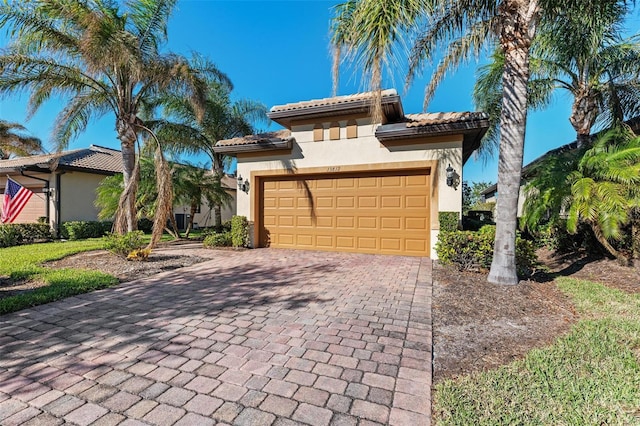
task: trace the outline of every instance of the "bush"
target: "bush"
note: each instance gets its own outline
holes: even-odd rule
[[[5,225],[0,225],[0,247],[10,247],[18,245],[20,241],[20,235],[16,227],[9,224]]]
[[[228,247],[232,246],[232,236],[231,232],[224,232],[220,233],[214,233],[209,235],[205,237],[203,243],[204,247]]]
[[[142,218],[138,220],[137,224],[138,230],[142,231],[146,234],[151,234],[153,229],[153,221],[147,218]]]
[[[484,226],[478,232],[470,231],[440,232],[436,246],[436,250],[440,263],[454,265],[460,270],[480,271],[489,269],[492,261],[495,236],[495,226]],[[532,272],[537,263],[537,259],[533,243],[518,236],[516,240],[516,262],[519,276],[527,276]]]
[[[453,232],[459,230],[459,214],[456,212],[448,212],[444,211],[439,213],[439,218],[440,232]]]
[[[61,236],[66,239],[75,240],[91,238],[98,238],[107,235],[112,230],[112,222],[106,221],[101,222],[97,221],[71,221],[62,223]]]
[[[249,233],[249,224],[245,216],[233,216],[231,222],[231,229],[232,243],[233,247],[248,247],[250,242]]]
[[[126,258],[135,250],[141,250],[144,244],[143,239],[144,233],[141,231],[134,231],[122,235],[110,233],[104,237],[104,248],[109,251],[121,257]]]
[[[51,230],[48,224],[38,223],[29,223],[25,224],[8,224],[0,225],[0,247],[6,247],[15,246],[21,244],[28,244],[37,241],[52,239],[52,235]]]

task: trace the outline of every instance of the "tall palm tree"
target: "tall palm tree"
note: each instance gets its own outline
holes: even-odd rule
[[[346,52],[347,57],[362,65],[370,82],[371,89],[380,94],[384,64],[395,65],[394,48],[405,39],[406,31],[427,22],[427,27],[414,43],[410,56],[407,84],[411,83],[413,76],[444,46],[448,46],[425,91],[425,106],[429,101],[437,87],[447,73],[454,69],[464,60],[478,54],[486,43],[498,45],[505,58],[502,82],[498,176],[497,226],[494,254],[488,280],[495,283],[518,284],[515,256],[515,244],[520,174],[521,174],[528,101],[527,84],[529,77],[529,52],[540,18],[551,21],[559,19],[563,11],[584,14],[586,25],[591,25],[588,19],[597,20],[599,15],[590,13],[602,0],[402,0],[379,1],[375,0],[350,0],[336,8],[336,13],[332,23],[332,41],[336,48],[335,64],[339,63],[340,53]],[[379,94],[375,100],[374,120],[379,109]]]
[[[44,152],[40,139],[31,136],[25,135],[27,129],[23,126],[17,123],[9,122],[4,120],[0,120],[0,159],[7,159],[12,155],[22,156],[35,154]]]
[[[614,4],[602,3],[601,18],[597,26],[583,25],[584,18],[579,14],[568,14],[563,20],[541,25],[538,35],[532,47],[532,71],[529,83],[529,107],[535,109],[547,107],[551,100],[555,90],[566,90],[573,97],[572,110],[569,119],[576,132],[576,139],[579,147],[589,144],[593,127],[597,124],[607,128],[640,114],[640,37],[622,39],[620,35],[628,9],[624,4]],[[489,64],[481,67],[474,91],[474,99],[477,107],[488,112],[494,118],[493,122],[496,126],[500,111],[499,95],[502,91],[500,76],[504,67],[504,57],[500,50],[496,50]],[[491,146],[498,140],[495,128],[486,133]]]
[[[35,112],[45,101],[57,96],[67,100],[66,106],[57,117],[52,137],[60,148],[66,147],[71,139],[86,129],[91,120],[109,114],[114,115],[117,134],[121,144],[125,188],[122,195],[116,220],[116,231],[122,232],[136,228],[135,199],[137,181],[136,156],[136,145],[139,135],[149,130],[138,116],[145,99],[166,91],[176,92],[192,103],[196,115],[200,118],[205,94],[205,86],[184,57],[160,51],[167,38],[167,25],[177,0],[131,0],[123,3],[115,0],[33,0],[25,2],[4,2],[0,7],[0,27],[8,29],[12,37],[12,45],[0,53],[0,93],[9,93],[25,89],[30,91],[30,112]]]
[[[255,132],[255,123],[268,123],[266,106],[258,102],[250,100],[233,101],[230,96],[233,86],[230,80],[220,73],[214,73],[215,67],[209,60],[197,57],[192,60],[194,69],[198,70],[207,82],[207,92],[202,119],[198,119],[197,111],[183,98],[171,93],[163,94],[154,100],[153,106],[161,106],[163,113],[169,118],[148,123],[158,132],[166,147],[178,153],[187,153],[191,154],[204,153],[209,157],[215,177],[219,183],[230,165],[231,157],[215,152],[213,148],[217,141],[247,135]],[[214,198],[213,206],[216,226],[221,226],[221,210],[225,200],[223,196]]]

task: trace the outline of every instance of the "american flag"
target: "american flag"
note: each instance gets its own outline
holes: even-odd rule
[[[33,194],[34,193],[8,177],[5,189],[2,206],[2,211],[0,219],[1,223],[12,223],[23,209]]]

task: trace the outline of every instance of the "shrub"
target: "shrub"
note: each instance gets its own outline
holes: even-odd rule
[[[151,253],[151,249],[145,248],[147,249],[136,249],[130,252],[127,256],[127,260],[140,261],[147,261]]]
[[[141,250],[144,244],[143,239],[144,233],[141,231],[133,231],[122,235],[110,233],[104,237],[104,248],[109,251],[121,257],[126,258],[135,250]]]
[[[224,232],[220,233],[214,233],[209,235],[205,237],[203,243],[204,247],[230,247],[232,244],[232,236],[231,232]]]
[[[97,221],[71,221],[62,223],[61,236],[66,239],[75,240],[91,238],[98,238],[106,235],[112,230],[112,222],[105,221],[101,222]]]
[[[248,247],[250,242],[249,235],[249,224],[245,216],[233,216],[231,222],[231,229],[232,243],[233,247]]]
[[[439,218],[440,232],[453,232],[458,230],[459,222],[459,214],[456,212],[448,212],[444,211],[439,213]]]
[[[146,234],[151,234],[153,229],[153,221],[147,218],[142,218],[138,220],[137,224],[138,230],[142,231]]]
[[[453,265],[462,270],[480,271],[490,268],[492,260],[495,236],[495,226],[484,226],[478,231],[468,231],[440,232],[436,248],[440,263]],[[516,262],[519,276],[529,275],[537,265],[537,260],[533,243],[518,236],[516,240]]]
[[[10,247],[18,245],[20,242],[20,235],[16,227],[12,225],[8,224],[6,225],[0,225],[0,247]]]
[[[52,236],[51,230],[48,224],[38,223],[28,223],[24,224],[8,224],[0,225],[0,247],[8,247],[23,244],[32,243],[36,241],[47,240],[51,240]]]

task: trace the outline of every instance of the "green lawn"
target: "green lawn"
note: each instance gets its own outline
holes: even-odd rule
[[[582,318],[572,329],[570,333],[558,339],[552,346],[531,351],[525,359],[494,370],[444,382],[436,386],[434,397],[434,415],[438,424],[471,425],[548,425],[640,425],[640,295],[624,293],[596,283],[560,277],[556,282],[560,289],[572,298]]]
[[[89,239],[87,240],[34,244],[5,248],[0,248],[0,276],[7,276],[12,279],[38,280],[46,283],[47,285],[26,293],[6,298],[0,300],[0,314],[12,312],[31,306],[35,306],[74,295],[83,293],[117,284],[118,280],[113,276],[96,271],[65,269],[54,270],[43,267],[42,263],[51,260],[56,260],[75,253],[103,248],[103,239]]]

